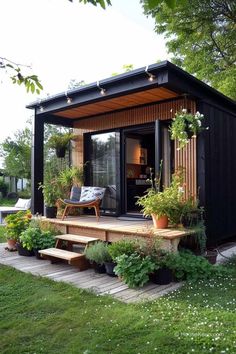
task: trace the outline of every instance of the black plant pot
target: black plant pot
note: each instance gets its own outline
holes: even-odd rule
[[[105,266],[106,272],[108,275],[113,277],[117,276],[114,271],[114,267],[116,266],[116,263],[112,262],[105,262]]]
[[[19,255],[24,256],[34,256],[34,254],[33,250],[29,251],[29,250],[23,247],[21,243],[17,242],[16,245],[17,250]]]
[[[44,259],[40,256],[39,252],[39,249],[33,249],[34,254],[37,259],[43,260]]]
[[[93,268],[95,272],[101,274],[106,273],[106,269],[104,264],[101,265],[95,262],[90,263],[92,264],[92,268]]]
[[[218,251],[216,250],[207,250],[205,255],[204,256],[208,261],[209,263],[214,264],[216,263],[217,259]]]
[[[57,214],[57,207],[53,206],[46,206],[45,209],[45,216],[48,218],[56,218]]]
[[[173,275],[172,270],[166,267],[163,267],[154,272],[150,275],[150,279],[153,283],[161,285],[165,285],[171,283],[173,280]]]
[[[61,148],[56,148],[56,156],[59,158],[64,158],[65,157],[66,149],[65,147],[59,147]]]

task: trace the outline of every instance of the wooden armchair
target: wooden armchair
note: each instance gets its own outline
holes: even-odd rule
[[[70,199],[63,199],[65,200],[59,199],[58,201],[58,205],[65,205],[65,208],[62,217],[62,221],[66,217],[68,213],[71,208],[94,208],[97,221],[99,221],[100,215],[100,210],[99,208],[103,197],[105,192],[105,188],[97,187],[90,187],[84,186],[80,188],[75,186],[73,186],[71,190],[71,192]]]

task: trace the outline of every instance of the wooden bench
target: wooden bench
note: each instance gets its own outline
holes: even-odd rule
[[[61,261],[67,261],[68,264],[73,265],[78,267],[80,271],[90,268],[90,265],[85,256],[86,255],[76,252],[72,252],[73,248],[73,244],[78,244],[82,245],[86,249],[89,245],[89,244],[93,243],[99,240],[99,239],[91,237],[84,236],[71,234],[66,234],[62,235],[58,235],[55,237],[57,241],[56,242],[55,248],[51,248],[38,251],[42,258],[47,259],[51,261],[51,263],[55,263]],[[67,242],[67,250],[61,249],[63,242]]]
[[[153,229],[153,234],[158,237],[160,237],[163,241],[162,248],[163,248],[171,252],[176,253],[178,252],[178,246],[181,239],[182,238],[186,236],[194,233],[195,232],[191,230],[181,229],[173,229],[170,228],[166,229]]]

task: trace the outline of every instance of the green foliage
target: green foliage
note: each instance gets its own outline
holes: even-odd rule
[[[108,251],[108,246],[105,242],[99,241],[91,245],[90,245],[86,248],[85,255],[88,260],[92,262],[95,262],[100,265],[104,264],[104,262],[109,262],[112,260],[110,255]]]
[[[169,50],[173,55],[173,62],[212,86],[231,98],[236,99],[236,55],[235,46],[236,36],[235,32],[236,12],[235,0],[224,1],[204,0],[196,0],[176,1],[176,6],[169,7],[164,1],[141,0],[146,15],[151,15],[155,20],[156,25],[155,30],[158,34],[164,34],[168,40],[167,45]]]
[[[69,195],[72,185],[75,185],[82,186],[84,181],[84,170],[83,166],[78,167],[74,166],[72,167],[67,167],[61,171],[60,171],[58,179],[58,181],[60,185],[61,192],[61,197],[64,198],[67,196],[69,197]]]
[[[221,266],[215,265],[210,264],[204,257],[198,256],[193,255],[190,251],[182,251],[177,254],[173,254],[169,256],[168,263],[168,267],[172,269],[177,280],[190,280],[195,282],[202,279],[209,279],[216,276],[222,276],[227,274],[228,270]]]
[[[141,287],[148,282],[150,273],[153,272],[156,267],[153,261],[150,256],[140,257],[142,256],[136,253],[130,255],[124,254],[116,258],[117,265],[115,266],[114,271],[117,275],[121,277],[128,286],[132,288],[137,287]]]
[[[23,247],[28,249],[29,250],[35,249],[40,250],[53,247],[55,246],[55,240],[54,236],[61,234],[56,229],[54,225],[50,223],[45,221],[39,216],[40,217],[34,217],[31,219],[27,229],[22,232],[19,239],[23,246]]]
[[[1,226],[0,229],[0,243],[5,242],[6,242],[6,230],[4,226]]]
[[[111,1],[109,0],[80,0],[78,1],[85,4],[89,3],[95,6],[99,5],[104,9],[107,7],[105,6],[111,5]],[[68,0],[72,2],[74,1],[72,0]]]
[[[52,173],[48,173],[43,184],[41,183],[39,183],[39,189],[42,189],[42,191],[44,198],[44,202],[46,206],[55,206],[57,201],[60,196],[60,191],[58,182],[58,178],[54,177]]]
[[[6,225],[6,237],[9,239],[13,239],[17,241],[18,241],[21,234],[29,225],[31,217],[32,216],[29,210],[25,211],[20,211],[14,214],[12,214],[8,215],[5,219]]]
[[[189,134],[191,137],[195,137],[204,129],[202,126],[202,121],[204,118],[204,116],[198,112],[194,114],[188,113],[186,109],[182,109],[182,111],[178,112],[176,112],[174,119],[173,119],[170,127],[171,139],[173,140],[177,140],[179,144],[179,149],[180,149],[186,146],[189,141]]]
[[[68,132],[69,133],[59,133],[51,135],[48,141],[48,147],[55,149],[67,147],[69,142],[74,136],[72,133]]]
[[[6,197],[8,189],[8,184],[4,182],[3,178],[1,176],[0,178],[0,192],[1,192],[3,197]]]
[[[18,198],[11,199],[5,198],[1,199],[0,200],[0,206],[14,206],[16,203]]]
[[[113,261],[116,261],[116,258],[123,254],[130,255],[135,252],[135,244],[134,240],[126,239],[121,239],[120,241],[114,242],[108,246],[108,251]]]
[[[36,228],[28,227],[27,229],[22,232],[19,238],[19,240],[24,248],[25,248],[30,251],[31,250],[34,248],[34,240],[38,239],[42,236],[41,235],[40,229]]]
[[[21,85],[25,86],[27,93],[30,92],[33,94],[35,93],[40,94],[40,93],[43,89],[43,87],[37,75],[23,75],[20,66],[11,62],[11,64],[6,64],[6,68],[10,68],[14,73],[13,76],[10,77],[14,85],[15,84]],[[6,61],[10,62],[9,60],[5,59]]]
[[[169,187],[164,187],[164,191],[160,191],[155,188],[149,189],[146,194],[138,199],[137,204],[142,207],[142,211],[145,216],[151,216],[152,214],[160,216],[167,215],[170,221],[174,224],[179,224],[182,216],[184,203],[183,198],[183,194],[181,190],[181,187],[183,183],[183,177],[181,172],[177,171],[173,176],[171,184]]]
[[[43,231],[39,228],[35,227],[28,227],[26,230],[21,233],[20,238],[20,242],[22,243],[23,247],[28,249],[29,250],[35,249],[40,250],[53,247],[55,246],[55,240],[51,232],[49,231]]]
[[[31,175],[31,131],[29,127],[22,130],[18,130],[14,133],[13,138],[8,137],[4,141],[0,146],[0,156],[4,158],[3,166],[4,165],[5,174],[16,177],[21,178],[25,178],[30,179]]]

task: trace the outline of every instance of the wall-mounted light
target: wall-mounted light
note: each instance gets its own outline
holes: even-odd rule
[[[106,89],[101,87],[99,81],[97,81],[97,87],[99,88],[101,95],[105,95],[106,93]]]
[[[149,66],[147,65],[145,69],[146,74],[148,75],[148,79],[149,81],[153,81],[156,77],[156,76],[148,71]]]
[[[43,112],[44,110],[44,108],[41,104],[39,107],[40,112]]]
[[[66,91],[65,93],[67,104],[71,104],[72,102],[72,98],[68,96],[67,92]]]

